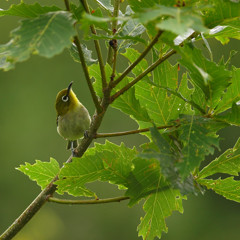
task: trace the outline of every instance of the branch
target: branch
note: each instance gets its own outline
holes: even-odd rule
[[[124,200],[128,200],[129,198],[130,197],[122,196],[124,197],[119,197],[103,199],[99,199],[85,200],[74,200],[62,199],[51,197],[47,200],[50,202],[52,202],[62,204],[79,205],[81,205],[86,204],[84,205],[93,204],[100,204],[107,203],[120,202]]]
[[[171,56],[177,52],[175,50],[171,50],[161,58],[160,58],[146,69],[146,70],[137,76],[134,80],[127,84],[127,85],[117,92],[112,96],[111,97],[111,102],[112,102],[121,95],[134,85],[150,72],[154,70],[157,66],[166,60]],[[115,81],[114,81],[115,83],[118,79]],[[122,76],[121,74],[120,78]]]
[[[114,4],[113,17],[117,18],[119,14],[120,4],[120,0],[114,0]],[[107,62],[108,62],[110,66],[111,65],[113,61],[114,63],[114,58],[112,61],[113,54],[113,50],[111,46],[109,46],[108,51]],[[118,20],[114,20],[112,23],[112,30],[113,36],[117,31],[117,26]]]
[[[102,110],[102,109],[98,100],[98,98],[93,87],[88,70],[88,68],[85,61],[84,53],[83,53],[79,38],[77,37],[79,36],[75,36],[74,38],[74,42],[78,50],[79,57],[82,64],[82,66],[89,89],[94,103],[97,111],[99,114]]]
[[[79,57],[81,62],[82,66],[89,89],[94,103],[96,108],[97,112],[100,113],[102,109],[101,108],[100,104],[98,100],[98,98],[94,90],[90,77],[84,55],[78,36],[74,36],[74,42],[77,48]],[[69,2],[68,0],[64,0],[67,11],[71,11]]]
[[[150,128],[143,128],[145,129],[132,130],[123,132],[109,133],[99,133],[95,135],[95,138],[100,138],[115,137],[128,135],[141,133],[150,131]],[[177,125],[167,125],[165,126],[158,126],[157,129],[165,129],[175,127],[177,127]]]
[[[126,76],[127,76],[128,72],[129,74],[133,68],[142,60],[157,42],[159,38],[163,32],[164,31],[158,31],[158,33],[157,34],[146,48],[136,60],[130,65],[129,66],[116,80],[111,83],[110,84],[111,88],[113,88]]]
[[[105,70],[103,59],[99,42],[98,40],[94,40],[95,48],[97,53],[99,64],[100,69],[101,73],[102,81],[102,90],[104,90],[107,86],[107,82]],[[85,10],[89,15],[90,13],[90,11],[87,3],[86,0],[79,0],[82,5],[84,6]],[[91,25],[90,27],[91,31],[95,36],[96,34],[96,30],[94,26],[95,25]]]

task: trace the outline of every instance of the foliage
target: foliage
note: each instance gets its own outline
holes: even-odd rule
[[[69,5],[70,11],[54,6],[42,6],[37,3],[30,5],[23,1],[19,4],[13,4],[9,9],[0,11],[0,16],[16,16],[22,18],[19,27],[12,31],[9,43],[0,45],[0,68],[6,71],[14,68],[15,64],[30,59],[31,53],[50,58],[68,48],[73,60],[83,65],[86,63],[86,74],[90,74],[96,99],[108,100],[111,107],[118,109],[132,118],[146,136],[146,143],[139,148],[130,149],[123,143],[119,146],[107,141],[103,144],[94,143],[81,158],[75,157],[61,168],[56,160],[51,158],[50,163],[37,160],[35,164],[26,163],[17,169],[27,175],[43,189],[58,175],[58,180],[54,182],[60,195],[66,193],[76,197],[97,197],[98,193],[93,192],[89,187],[91,182],[102,181],[117,185],[129,199],[129,207],[144,199],[143,208],[145,212],[138,227],[138,234],[144,239],[152,240],[156,237],[160,238],[163,231],[168,232],[165,220],[174,211],[183,212],[182,200],[192,193],[199,194],[201,187],[206,187],[231,200],[240,202],[239,180],[234,178],[240,172],[240,142],[208,164],[204,162],[205,158],[219,148],[218,130],[231,125],[240,126],[240,69],[228,66],[232,56],[226,61],[214,62],[208,39],[213,37],[223,44],[229,43],[229,38],[240,39],[240,25],[238,19],[240,15],[240,5],[239,1],[221,0],[168,1],[146,0],[139,1],[129,0],[124,5],[121,1],[95,0],[99,7],[95,10],[89,9],[85,1],[80,1],[79,6],[72,3]],[[114,52],[115,57],[103,66],[102,56],[98,52],[97,57],[88,47],[88,43],[93,40],[97,49],[99,40],[104,43],[104,51]],[[115,64],[120,58],[125,60],[131,69],[129,76]],[[202,40],[210,54],[210,59],[194,44]],[[104,72],[106,76],[106,84],[111,91],[111,97],[107,99],[103,88]],[[180,57],[175,64],[169,63],[168,58],[176,52]],[[78,46],[76,40],[77,33],[75,25],[83,38]],[[214,180],[214,174],[229,174],[227,178],[221,177]],[[117,48],[111,47],[113,39],[117,44]],[[116,14],[117,1],[121,10]],[[82,49],[84,63],[79,58]],[[151,57],[145,57],[145,51],[151,53]],[[154,43],[157,33],[159,39]],[[132,68],[137,60],[138,64]]]

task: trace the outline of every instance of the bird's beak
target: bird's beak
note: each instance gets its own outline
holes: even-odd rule
[[[73,81],[71,82],[70,83],[67,89],[67,93],[66,96],[68,96],[70,91],[72,87]]]

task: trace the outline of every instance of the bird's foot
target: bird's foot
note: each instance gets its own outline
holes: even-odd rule
[[[84,138],[88,138],[89,137],[88,130],[85,130],[84,133]]]

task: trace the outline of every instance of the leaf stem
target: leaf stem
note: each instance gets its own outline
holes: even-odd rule
[[[145,128],[143,129],[133,130],[121,132],[109,133],[97,133],[95,136],[95,138],[100,138],[115,137],[128,135],[141,133],[150,131],[150,128]],[[176,125],[166,125],[164,126],[158,126],[157,129],[165,129],[169,128],[176,127]]]
[[[103,59],[100,45],[98,39],[97,41],[95,38],[94,43],[98,58],[100,70],[101,71],[102,83],[102,89],[104,93],[104,90],[107,86],[106,72],[105,71],[104,63]],[[82,5],[84,6],[85,10],[89,15],[90,13],[89,7],[88,5],[86,1],[87,0],[79,0]],[[96,34],[96,30],[94,25],[91,25],[90,27],[91,31],[95,36]]]
[[[158,31],[157,35],[156,35],[150,43],[141,54],[131,65],[130,64],[128,68],[126,68],[126,69],[116,80],[111,83],[110,84],[111,88],[113,88],[123,79],[125,79],[123,78],[129,74],[127,73],[130,73],[133,68],[142,60],[157,42],[159,38],[163,32],[164,31]]]
[[[104,199],[100,199],[82,200],[76,200],[62,199],[51,197],[47,200],[50,202],[58,203],[61,204],[78,205],[98,204],[108,203],[119,202],[120,202],[124,200],[128,200],[129,198],[130,197],[123,196],[121,197],[117,197]]]
[[[112,102],[121,95],[134,85],[150,72],[154,70],[157,66],[166,60],[171,56],[176,53],[176,50],[170,50],[170,51],[161,58],[160,58],[151,65],[143,72],[137,76],[134,80],[129,83],[124,87],[113,95],[111,97],[111,102]],[[115,83],[118,79],[115,81],[114,81]],[[121,74],[120,78],[122,76]]]

